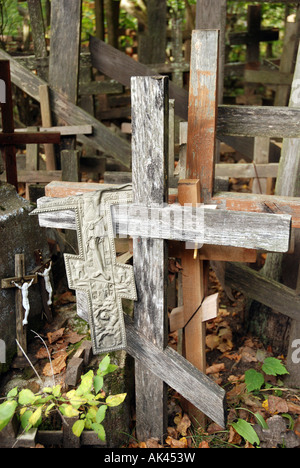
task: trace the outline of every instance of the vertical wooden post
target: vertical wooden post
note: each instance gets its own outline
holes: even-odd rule
[[[49,88],[47,84],[39,86],[40,107],[42,123],[43,127],[48,127],[48,128],[52,127],[52,122],[51,109],[49,97]],[[52,171],[57,169],[56,164],[55,149],[53,144],[45,144],[44,146],[46,158],[46,170]]]
[[[217,30],[195,30],[192,34],[192,47],[189,96],[188,123],[188,131],[186,173],[187,179],[200,179],[200,184],[201,202],[205,202],[209,201],[213,193],[216,132],[217,106],[218,43],[219,39],[219,34]]]
[[[26,327],[24,327],[22,323],[24,316],[24,312],[22,304],[22,291],[16,287],[15,296],[16,322],[16,337],[25,352],[27,351]],[[22,278],[25,276],[25,258],[24,254],[15,254],[15,276]],[[23,354],[19,347],[17,349],[17,356],[23,358]]]
[[[195,179],[181,181],[178,185],[178,197],[181,204],[190,203],[195,204],[209,201],[213,193],[215,145],[216,137],[218,66],[219,31],[215,30],[195,30],[192,35],[191,68],[189,95],[188,128],[188,135],[186,161],[186,169],[187,179]],[[208,263],[200,260],[198,256],[194,257],[194,250],[186,249],[182,255],[183,278],[183,296],[185,323],[189,322],[184,329],[184,350],[186,359],[193,363],[198,369],[205,373],[206,368],[205,345],[205,332],[206,328],[199,309],[206,294],[208,275]],[[188,405],[190,417],[194,418],[194,422],[204,426],[206,417],[190,404]]]
[[[0,79],[4,81],[5,87],[5,102],[1,102],[2,126],[2,131],[5,133],[13,133],[14,131],[13,107],[12,102],[12,92],[10,70],[10,65],[9,60],[3,60],[0,64]],[[17,170],[16,159],[16,151],[14,146],[10,145],[2,149],[6,172],[7,182],[12,185],[18,190]]]
[[[132,104],[132,168],[133,202],[145,205],[168,203],[168,104],[168,79],[164,77],[133,77],[131,94]],[[138,300],[135,304],[134,311],[134,319],[136,328],[159,348],[163,350],[167,343],[167,306],[166,302],[167,294],[167,244],[165,240],[137,238],[133,240],[133,261],[137,290]],[[136,397],[137,436],[139,440],[146,440],[151,437],[156,437],[162,441],[166,430],[166,386],[164,382],[155,376],[141,364],[136,361],[135,369]]]

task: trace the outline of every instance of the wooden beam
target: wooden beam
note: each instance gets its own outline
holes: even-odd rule
[[[167,201],[168,193],[167,177],[168,171],[168,106],[169,102],[167,77],[133,77],[131,86],[132,90],[132,113],[133,131],[132,138],[133,202],[148,206],[152,204],[162,204]],[[167,344],[167,282],[167,244],[165,240],[142,238],[133,239],[133,263],[138,299],[134,304],[134,321],[136,330],[151,342],[162,352]],[[146,440],[150,437],[158,437],[162,442],[166,430],[167,420],[166,406],[167,400],[167,389],[163,379],[153,375],[145,365],[142,359],[135,362],[137,436],[139,440]],[[152,138],[155,134],[155,146]]]
[[[51,35],[50,48],[49,71],[49,83],[52,89],[63,94],[71,102],[76,104],[78,95],[79,65],[79,60],[81,33],[81,0],[73,0],[71,3],[67,0],[52,0],[51,5]]]
[[[239,193],[229,192],[220,192],[213,195],[211,202],[213,204],[217,204],[219,208],[236,211],[244,211],[260,213],[289,214],[292,218],[292,228],[300,228],[300,202],[298,197],[289,197],[272,195]]]
[[[81,142],[102,150],[110,155],[125,166],[130,168],[131,154],[131,147],[124,139],[116,135],[100,122],[82,109],[68,101],[64,96],[49,88],[50,102],[52,111],[68,125],[74,126],[79,125],[92,125],[93,129],[93,134],[89,136],[81,135]],[[12,82],[38,102],[40,102],[39,91],[39,86],[47,84],[46,82],[25,68],[4,51],[0,49],[0,58],[10,60],[11,76]]]
[[[151,76],[156,75],[156,72],[149,67],[136,61],[130,57],[106,43],[92,36],[90,38],[90,47],[92,66],[107,76],[120,82],[125,86],[130,87],[130,80],[132,76]],[[186,90],[177,86],[170,81],[169,86],[169,96],[171,99],[175,99],[175,113],[185,120],[187,120],[188,100],[188,94]]]
[[[295,291],[278,282],[266,277],[262,274],[247,266],[240,263],[227,262],[225,268],[225,284],[228,286],[241,292],[247,297],[257,301],[295,320],[299,320],[300,314],[300,296],[295,293]]]
[[[202,203],[206,203],[211,197],[213,192],[214,176],[214,160],[216,137],[215,132],[217,116],[217,98],[218,50],[219,34],[215,31],[193,31],[192,36],[192,49],[194,52],[191,56],[191,72],[189,92],[189,101],[188,124],[186,179],[199,179],[200,183],[200,198]]]
[[[127,351],[144,366],[148,368],[159,379],[163,380],[197,408],[222,427],[226,427],[226,395],[223,389],[213,382],[213,380],[201,372],[197,369],[183,357],[169,347],[162,350],[156,346],[135,328],[129,316],[125,315],[125,319],[127,336]],[[155,409],[152,399],[149,403],[151,410]]]
[[[170,239],[170,231],[174,240],[196,242],[203,244],[265,250],[273,252],[287,252],[290,247],[290,234],[291,216],[277,215],[266,213],[245,212],[219,209],[213,210],[208,207],[204,209],[204,219],[199,218],[199,213],[189,207],[188,216],[184,214],[186,209],[171,205],[163,207],[149,207],[137,205],[117,205],[112,207],[113,222],[117,233],[123,236],[128,235],[134,237],[138,236],[156,239]],[[58,206],[51,212],[43,212],[54,199],[42,196],[38,201],[38,208],[33,214],[39,214],[40,225],[44,227],[58,227],[58,224],[65,229],[76,230],[75,214]],[[177,222],[181,219],[186,216],[186,221],[178,227]],[[56,212],[60,212],[59,218]]]

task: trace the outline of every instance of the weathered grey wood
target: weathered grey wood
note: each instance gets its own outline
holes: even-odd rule
[[[68,100],[76,104],[78,95],[79,63],[81,24],[81,0],[74,0],[70,2],[67,0],[52,0],[51,5],[51,34],[50,49],[49,72],[49,83],[56,91],[60,92],[68,98]]]
[[[282,138],[287,137],[298,137],[300,133],[299,127],[300,117],[300,110],[292,109],[285,107],[273,108],[275,107],[237,106],[230,106],[218,105],[217,137],[222,140],[222,136],[230,135],[245,136],[265,136]],[[140,76],[149,76],[153,75],[153,70],[135,61],[128,56],[93,37],[92,36],[90,46],[93,66],[103,73],[112,78],[118,80],[126,86],[130,86],[130,77],[135,75]],[[170,98],[175,99],[175,113],[185,120],[187,120],[188,104],[188,92],[184,89],[180,89],[170,82]]]
[[[142,205],[161,204],[168,201],[168,106],[169,102],[168,89],[168,81],[166,77],[133,77],[131,81],[132,116],[132,131],[133,201]],[[162,351],[167,344],[167,246],[166,241],[160,239],[136,238],[133,242],[133,263],[138,299],[134,305],[134,320],[136,329]],[[137,436],[139,440],[146,440],[150,437],[157,437],[162,441],[166,430],[167,420],[166,404],[167,400],[167,389],[163,380],[154,376],[145,365],[143,360],[135,363],[137,430]]]
[[[126,329],[127,333],[127,351],[149,369],[160,379],[164,380],[170,387],[174,389],[223,428],[226,424],[226,414],[225,391],[213,382],[209,377],[202,373],[174,350],[168,347],[162,350],[157,347],[136,330],[130,318],[125,316]],[[148,403],[155,411],[154,400]]]
[[[169,239],[202,243],[206,244],[221,245],[284,252],[288,251],[290,242],[290,231],[291,217],[287,215],[275,215],[267,213],[255,213],[218,209],[204,208],[204,219],[201,218],[202,208],[198,211],[190,207],[184,207],[173,205],[157,207],[149,207],[138,205],[119,206],[112,206],[112,216],[117,235],[141,236],[156,239]],[[37,215],[40,209],[39,219],[40,225],[44,227],[59,227],[76,230],[75,215],[66,210],[54,212],[41,213],[47,204],[53,202],[53,198],[43,197],[38,200],[38,208],[35,212]]]
[[[260,164],[256,164],[254,168],[254,164],[241,163],[231,164],[221,163],[215,165],[215,176],[223,177],[244,178],[267,177],[277,178],[278,169],[278,163]]]
[[[293,197],[300,197],[300,139],[291,138],[289,139],[284,139],[283,142],[278,174],[275,189],[275,194],[278,195]],[[300,316],[291,321],[291,327],[287,359],[287,366],[289,373],[288,380],[290,385],[300,387],[300,380],[298,364],[294,362],[292,358],[293,348],[293,340],[299,337],[300,329]],[[268,278],[281,278],[282,267],[284,258],[282,254],[272,254],[267,256],[263,271]],[[299,107],[300,103],[300,47],[299,47],[293,82],[291,90],[289,105],[292,108]],[[296,275],[298,271],[299,258],[294,257]],[[278,310],[273,304],[272,309],[276,311]]]
[[[127,167],[130,167],[131,155],[131,149],[129,144],[122,138],[110,131],[110,129],[79,107],[73,104],[56,91],[50,89],[50,101],[52,110],[55,115],[63,120],[68,125],[75,126],[87,124],[93,126],[93,135],[89,136],[82,135],[80,139],[84,145],[85,142],[97,149],[102,150]],[[39,102],[39,86],[47,83],[29,71],[15,60],[8,54],[4,51],[0,49],[0,58],[10,60],[10,65],[12,82],[37,101]]]
[[[225,282],[227,286],[242,292],[245,296],[257,301],[289,317],[298,321],[300,318],[300,297],[295,292],[295,291],[278,282],[266,277],[260,273],[240,263],[226,262],[225,278]]]
[[[217,29],[220,31],[219,40],[219,49],[218,72],[218,102],[220,105],[223,101],[224,78],[225,56],[225,46],[226,42],[225,38],[226,28],[226,14],[227,0],[198,0],[196,6],[196,29]]]
[[[90,48],[92,63],[93,67],[94,67],[107,76],[120,82],[125,86],[130,87],[130,80],[132,76],[152,76],[156,74],[151,68],[134,60],[127,55],[94,37],[90,37]],[[186,90],[175,85],[174,83],[170,82],[169,85],[169,95],[171,99],[175,99],[175,113],[187,121],[188,101],[188,94]]]
[[[244,78],[246,82],[260,83],[264,84],[286,85],[291,85],[293,75],[290,73],[269,71],[265,70],[245,70],[244,74]]]
[[[62,135],[60,136],[75,135],[87,135],[92,134],[93,130],[92,125],[77,125],[79,126],[74,125],[76,126],[67,126],[35,127],[41,132],[59,133]],[[28,132],[28,128],[16,128],[15,131],[17,133],[24,133]],[[1,132],[3,130],[1,129],[0,129]]]
[[[45,59],[48,55],[46,43],[45,30],[42,12],[41,4],[41,0],[28,0],[27,2],[30,18],[32,33],[35,56],[37,60],[37,69],[38,73],[42,78],[47,80],[48,76],[48,72],[47,67],[45,67],[40,59]]]
[[[62,175],[60,170],[55,171],[35,170],[22,170],[18,171],[18,181],[24,183],[48,183],[55,180],[57,181],[62,180]],[[0,180],[5,182],[6,178],[6,174],[4,171],[4,173],[0,175]]]
[[[287,107],[247,106],[219,106],[218,111],[217,136],[222,140],[222,135],[230,135],[254,137],[257,136],[265,136],[283,138],[298,138],[300,135],[300,109],[291,109]]]

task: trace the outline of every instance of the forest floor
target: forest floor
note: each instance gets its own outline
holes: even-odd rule
[[[195,425],[184,409],[180,395],[170,388],[168,395],[168,428],[163,447],[170,448],[253,448],[258,447],[287,448],[300,447],[300,389],[293,389],[285,386],[284,377],[280,372],[285,367],[285,357],[274,354],[270,346],[265,346],[245,329],[245,318],[246,300],[240,292],[233,291],[234,300],[228,298],[214,272],[210,269],[209,284],[209,294],[219,292],[219,313],[216,318],[206,323],[206,346],[207,374],[226,391],[227,416],[228,420],[225,428],[218,427],[214,422],[207,420],[205,428]],[[74,352],[84,340],[90,340],[89,330],[85,322],[76,316],[76,296],[62,282],[55,292],[53,306],[54,322],[50,324],[45,323],[44,328],[39,332],[48,349],[38,339],[34,339],[29,346],[28,352],[37,371],[48,386],[55,372],[55,383],[64,386],[67,363]],[[133,407],[127,441],[123,448],[155,448],[162,447],[157,440],[138,441],[135,435],[135,415]],[[0,397],[4,396],[12,381],[15,386],[15,380],[19,373],[13,366],[8,373],[0,377]],[[21,377],[22,385],[28,381],[29,388],[34,392],[39,391],[39,384],[32,369],[28,365]],[[267,358],[274,358],[281,367],[279,372],[272,375],[264,371],[263,365]],[[180,332],[169,333],[169,346],[180,352],[181,344]],[[248,181],[231,180],[231,190],[236,191],[249,191]],[[255,375],[250,389],[245,377],[250,370]],[[47,356],[50,349],[52,368]]]
[[[208,419],[205,427],[194,425],[184,409],[180,395],[169,388],[168,407],[168,424],[167,435],[163,446],[155,440],[138,441],[135,436],[135,415],[132,407],[132,419],[129,424],[128,442],[122,447],[127,448],[180,448],[184,449],[205,448],[254,448],[258,445],[251,440],[251,435],[247,431],[250,427],[254,427],[259,437],[260,447],[286,448],[300,447],[300,390],[286,388],[280,376],[268,376],[261,371],[263,361],[267,357],[274,357],[284,365],[285,360],[283,356],[274,356],[271,348],[265,348],[256,338],[245,332],[243,326],[244,322],[245,300],[240,293],[234,292],[234,301],[228,298],[224,292],[213,271],[210,271],[210,293],[219,292],[220,301],[218,317],[207,322],[206,348],[207,368],[206,373],[226,391],[227,413],[228,419],[227,426],[223,429]],[[39,339],[35,340],[30,344],[28,352],[38,373],[49,386],[54,371],[56,384],[60,383],[63,388],[66,371],[66,367],[71,355],[81,342],[91,337],[84,321],[76,317],[76,299],[72,291],[67,289],[56,295],[54,303],[54,323],[45,325],[44,329],[39,332],[52,356],[52,369],[50,366],[46,349]],[[264,375],[265,382],[259,391],[248,391],[245,382],[245,373],[250,369],[254,369]],[[34,393],[39,391],[40,385],[31,368],[27,367],[23,373],[22,379],[29,382],[28,386]],[[12,369],[2,378],[0,392],[16,384],[15,377],[21,373],[17,370]],[[176,332],[169,335],[169,345],[177,350],[181,335]],[[262,422],[266,422],[269,428],[262,431]],[[242,422],[247,423],[244,428]]]

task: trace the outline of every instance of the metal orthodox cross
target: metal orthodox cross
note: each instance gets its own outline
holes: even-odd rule
[[[188,152],[187,177],[194,180],[181,181],[178,190],[182,203],[194,204],[187,221],[178,227],[178,220],[183,219],[186,207],[169,204],[167,177],[168,133],[168,79],[164,77],[133,77],[131,83],[132,119],[132,191],[122,187],[101,193],[101,185],[96,193],[90,194],[81,192],[96,189],[88,184],[79,185],[79,195],[63,199],[40,199],[36,210],[41,226],[77,229],[79,237],[79,256],[66,256],[69,283],[79,294],[89,292],[87,306],[95,350],[100,351],[110,332],[109,315],[118,322],[115,346],[123,326],[121,316],[115,313],[119,296],[135,296],[134,281],[136,289],[136,297],[133,322],[124,314],[127,344],[126,349],[136,360],[136,389],[137,423],[141,440],[151,437],[161,437],[165,429],[166,383],[217,423],[224,427],[226,418],[224,402],[225,392],[194,365],[167,346],[167,313],[166,290],[168,249],[174,240],[187,241],[205,245],[274,251],[287,251],[289,247],[291,218],[287,215],[239,212],[202,206],[205,221],[200,230],[197,203],[208,201],[212,188],[216,109],[216,81],[218,38],[218,31],[196,31],[193,38],[196,58],[192,61],[191,81],[195,86],[190,89],[189,136],[190,146]],[[130,265],[125,269],[117,266],[113,242],[104,239],[110,239],[109,233],[113,236],[119,234],[133,236],[133,274]],[[183,325],[196,317],[195,312],[200,311],[205,291],[201,289],[190,304],[184,304],[185,313]],[[187,256],[186,264],[191,274],[187,280],[198,288],[198,278],[203,281],[202,269],[197,266],[197,276],[194,276],[193,249]],[[124,219],[124,211],[116,208],[129,201],[132,195],[133,211],[128,210]],[[194,189],[200,187],[196,179],[200,179],[201,198]],[[185,196],[191,187],[191,196]],[[99,220],[97,225],[92,224],[94,220]],[[112,221],[115,230],[112,235]]]
[[[60,134],[52,132],[46,133],[22,133],[14,133],[14,126],[13,110],[12,97],[12,92],[9,60],[0,60],[0,94],[1,96],[0,101],[2,117],[2,132],[0,132],[0,146],[5,164],[7,181],[11,185],[15,186],[16,190],[18,189],[18,184],[16,158],[16,151],[15,146],[18,145],[36,143],[60,143]]]

